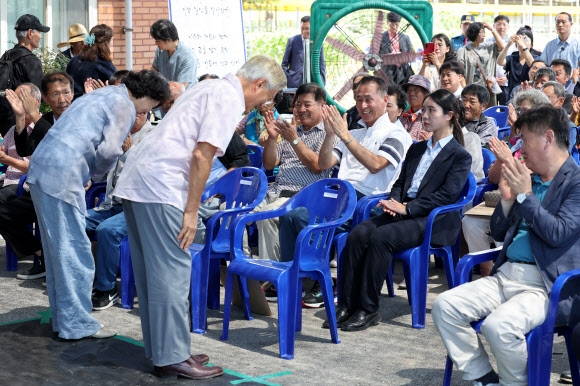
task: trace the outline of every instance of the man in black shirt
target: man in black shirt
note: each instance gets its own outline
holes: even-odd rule
[[[1,56],[0,60],[10,60],[12,63],[12,77],[14,81],[10,86],[10,89],[14,90],[21,84],[27,82],[33,83],[41,89],[41,81],[43,77],[42,66],[41,60],[31,52],[35,49],[39,48],[42,37],[41,33],[50,31],[49,27],[42,25],[37,17],[33,15],[26,14],[20,17],[15,25],[16,35],[18,42],[13,49],[7,51]],[[5,98],[0,98],[0,133],[3,137],[10,128],[15,125],[14,116],[10,105]]]

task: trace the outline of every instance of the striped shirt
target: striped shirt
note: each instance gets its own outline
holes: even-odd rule
[[[268,189],[268,193],[279,193],[285,190],[296,192],[316,181],[326,178],[330,175],[331,169],[326,170],[319,174],[312,173],[299,159],[291,143],[283,139],[277,146],[277,155],[280,160],[280,165],[278,174],[274,183]],[[318,154],[325,137],[325,132],[324,125],[322,122],[305,132],[301,124],[297,128],[297,134],[307,147]]]
[[[392,123],[389,119],[388,114],[383,114],[372,127],[367,128],[363,120],[358,121],[365,128],[352,130],[349,133],[364,147],[371,152],[388,160],[388,166],[378,172],[373,174],[358,160],[354,156],[344,142],[340,142],[333,150],[333,154],[340,164],[338,178],[350,182],[357,191],[365,195],[389,192],[400,171],[402,162],[405,158],[406,152],[412,143],[411,137],[402,126]]]

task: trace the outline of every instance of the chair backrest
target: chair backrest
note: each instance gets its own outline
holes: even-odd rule
[[[496,158],[494,154],[489,150],[485,148],[482,148],[483,164],[483,169],[485,177],[488,177],[488,171],[490,167],[496,160]]]
[[[253,145],[249,144],[247,145],[248,151],[248,156],[250,160],[251,164],[251,166],[256,168],[261,169],[263,164],[263,147],[258,145]]]
[[[248,212],[254,209],[265,197],[268,185],[266,176],[262,170],[252,167],[241,167],[233,170],[227,173],[211,185],[206,188],[202,195],[202,202],[215,195],[221,195],[221,202],[226,204],[224,210],[240,208],[244,208],[244,212]],[[214,234],[210,239],[208,236],[208,241],[212,241],[219,237],[229,241],[229,236],[231,221],[241,213],[237,212],[221,218],[221,224],[215,222],[214,226],[219,228],[216,233],[214,229],[206,235]]]
[[[294,260],[294,264],[304,271],[310,271],[328,263],[328,255],[335,229],[352,217],[357,203],[356,193],[353,187],[349,182],[333,178],[329,178],[317,181],[306,187],[285,203],[289,210],[305,206],[309,213],[308,226],[301,231],[297,238]]]
[[[507,126],[508,127],[500,127],[498,130],[498,139],[503,140],[507,140],[511,132],[511,127]]]
[[[104,200],[106,192],[106,185],[107,185],[106,181],[104,182],[93,183],[87,191],[85,195],[86,209],[91,209],[99,205]],[[102,194],[102,199],[100,198]]]
[[[508,119],[508,111],[509,111],[507,106],[491,106],[482,113],[487,117],[494,118],[498,127],[503,127],[507,125]]]
[[[580,158],[578,149],[575,146],[572,150],[571,155],[578,165],[580,165]]]

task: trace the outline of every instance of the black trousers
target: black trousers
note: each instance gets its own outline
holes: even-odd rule
[[[19,258],[32,255],[33,253],[42,249],[41,242],[34,236],[29,228],[30,224],[36,221],[36,215],[33,203],[29,193],[27,192],[23,195],[12,199],[0,204],[0,233],[5,240],[11,247]]]
[[[351,312],[362,309],[368,312],[376,312],[379,308],[380,293],[388,271],[392,263],[392,257],[395,252],[418,246],[423,242],[424,229],[416,220],[409,216],[394,216],[384,213],[361,223],[354,227],[349,234],[341,262],[342,266],[342,276],[338,282],[342,287],[341,304]]]

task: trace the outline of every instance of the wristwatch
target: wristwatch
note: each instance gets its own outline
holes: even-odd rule
[[[516,197],[517,202],[521,204],[528,196],[532,194],[532,192],[528,192],[524,193],[519,193]]]
[[[296,138],[296,139],[292,141],[292,146],[294,146],[298,145],[298,144],[301,140],[300,138]]]

